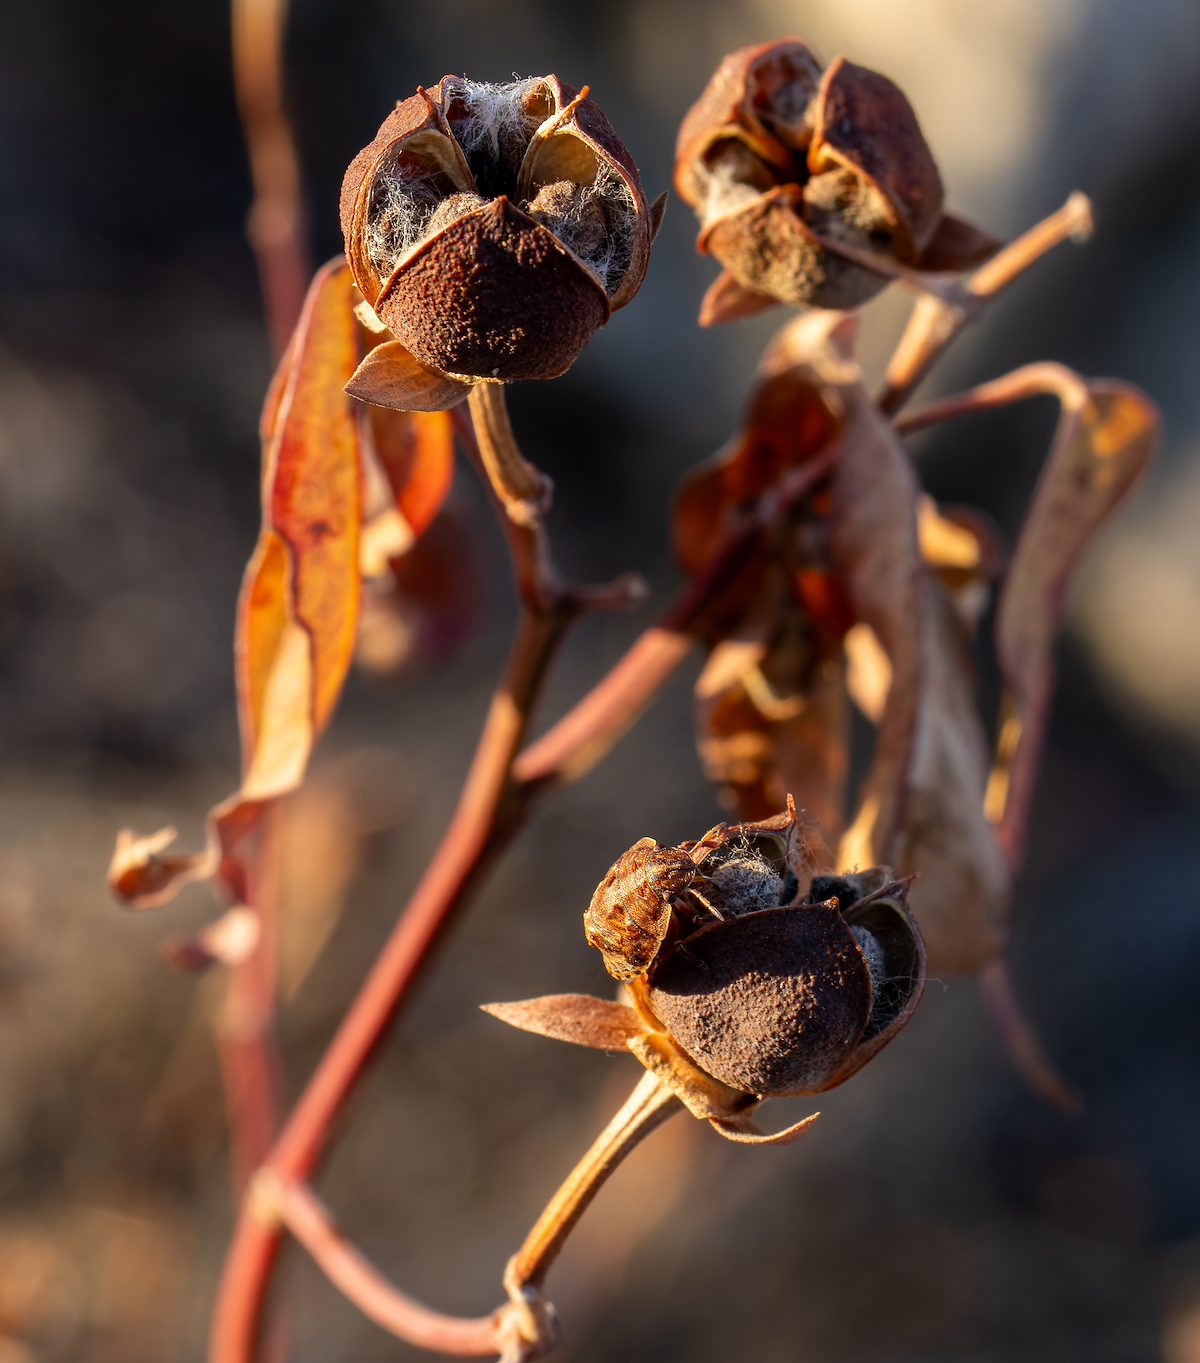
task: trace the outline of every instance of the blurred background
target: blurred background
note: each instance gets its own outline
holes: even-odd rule
[[[915,104],[957,211],[1011,236],[1080,188],[1094,198],[1099,231],[1087,247],[1060,249],[964,336],[925,389],[943,393],[1042,357],[1138,382],[1163,406],[1166,440],[1149,478],[1095,548],[1072,595],[1057,705],[1013,927],[1016,984],[1053,1057],[1087,1101],[1077,1120],[1043,1109],[1011,1073],[971,982],[935,980],[905,1037],[843,1090],[822,1097],[823,1118],[799,1147],[738,1151],[693,1122],[668,1123],[607,1187],[549,1281],[565,1327],[561,1359],[820,1360],[1200,1360],[1200,1174],[1197,1170],[1200,922],[1200,333],[1200,8],[1183,0],[908,0],[560,4],[295,0],[286,65],[315,261],[340,251],[335,208],[342,170],[397,98],[452,71],[491,81],[550,71],[592,87],[656,193],[668,185],[676,124],[727,49],[789,33],[888,73]],[[220,1084],[210,1033],[221,981],[169,970],[158,945],[215,914],[205,887],[157,915],[129,916],[108,900],[102,880],[116,829],[173,823],[196,846],[207,807],[234,787],[238,765],[230,656],[233,600],[258,525],[256,415],[272,361],[245,219],[252,192],[234,103],[224,5],[14,3],[0,45],[0,1155],[0,1363],[144,1363],[198,1358],[231,1216]],[[578,918],[607,863],[638,836],[694,837],[718,815],[691,746],[688,668],[629,739],[586,781],[546,802],[459,925],[356,1102],[319,1187],[359,1244],[396,1280],[439,1307],[478,1314],[498,1301],[500,1270],[551,1190],[636,1079],[636,1065],[510,1032],[476,1011],[482,1000],[606,987]],[[290,1094],[304,1081],[446,822],[513,617],[495,532],[470,477],[460,476],[441,536],[445,556],[472,573],[453,628],[384,618],[281,834],[284,1004],[280,1024]],[[663,602],[677,580],[665,549],[665,500],[684,471],[731,435],[757,355],[782,313],[702,334],[693,319],[714,267],[694,254],[691,214],[673,201],[644,288],[562,380],[513,393],[517,433],[558,487],[552,530],[566,570],[590,581],[640,569]],[[981,505],[1012,531],[1054,424],[1049,402],[956,425],[916,446],[935,492]],[[283,1268],[297,1363],[408,1357],[289,1250]],[[546,697],[542,722],[564,709],[632,639],[638,619],[592,619],[570,638]],[[877,304],[866,358],[877,363],[904,316],[901,295]]]

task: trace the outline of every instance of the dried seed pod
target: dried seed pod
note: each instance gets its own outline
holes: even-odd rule
[[[839,57],[826,68],[802,41],[786,40],[740,49],[726,58],[682,123],[677,145],[675,187],[701,220],[698,249],[713,255],[726,269],[702,305],[702,322],[730,320],[776,301],[845,309],[864,303],[887,283],[887,263],[929,270],[962,269],[986,257],[998,244],[984,233],[942,212],[943,190],[937,167],[906,97],[888,78]],[[883,272],[863,267],[862,252],[880,261]]]
[[[548,378],[564,372],[611,311],[630,301],[646,275],[653,221],[634,164],[598,106],[551,75],[494,86],[448,75],[435,86],[399,103],[370,145],[353,160],[342,185],[341,214],[347,257],[364,300],[416,365],[462,382]],[[411,374],[398,380],[406,355],[388,351],[392,390],[416,386]],[[466,393],[449,384],[428,400],[445,404]],[[371,372],[373,390],[385,392],[384,375]],[[371,401],[375,393],[353,386],[348,390]]]
[[[855,902],[843,908],[837,892],[828,899],[760,910],[703,926],[657,960],[648,977],[647,1003],[672,1038],[703,1071],[734,1089],[760,1097],[818,1093],[846,1080],[898,1032],[914,1011],[924,983],[924,955],[918,931],[904,904],[905,886],[878,869],[862,876],[838,878],[838,888]],[[814,880],[815,894],[829,887]]]

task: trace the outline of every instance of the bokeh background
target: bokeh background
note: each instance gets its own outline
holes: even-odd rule
[[[891,74],[909,93],[940,161],[954,209],[1012,235],[1080,187],[1095,199],[1099,231],[1086,249],[1062,248],[963,338],[926,389],[945,392],[1040,357],[1139,382],[1164,408],[1166,441],[1148,480],[1087,561],[1072,598],[1058,701],[1014,923],[1014,975],[1031,1016],[1088,1107],[1073,1121],[1043,1109],[1010,1072],[971,982],[934,981],[908,1033],[850,1085],[822,1099],[823,1117],[801,1146],[742,1152],[683,1120],[654,1135],[605,1191],[551,1278],[570,1359],[941,1360],[1200,1360],[1199,962],[1200,958],[1200,333],[1200,9],[1186,0],[853,0],[565,4],[296,0],[286,68],[316,260],[337,252],[336,197],[342,170],[396,98],[453,70],[492,80],[551,70],[592,86],[656,192],[668,185],[674,126],[726,49],[790,32]],[[210,1034],[221,982],[171,972],[158,944],[214,915],[203,887],[158,915],[128,916],[107,899],[102,880],[115,829],[176,823],[194,844],[207,806],[233,786],[237,757],[230,651],[233,600],[257,522],[256,412],[271,365],[257,277],[243,229],[251,190],[234,105],[223,4],[12,2],[4,8],[0,82],[0,1361],[118,1363],[197,1359],[231,1217],[219,1079]],[[397,1280],[438,1306],[476,1314],[498,1301],[500,1268],[551,1189],[636,1078],[635,1065],[509,1032],[476,1012],[481,1000],[605,986],[578,917],[607,862],[638,836],[695,837],[717,814],[690,744],[689,671],[596,774],[545,804],[458,927],[352,1109],[319,1187],[361,1245]],[[496,534],[467,475],[453,496],[446,553],[473,573],[462,629],[378,633],[372,672],[358,676],[282,833],[284,1044],[289,1093],[305,1078],[448,816],[512,621]],[[672,203],[645,288],[564,379],[514,394],[518,433],[558,485],[553,527],[566,568],[588,580],[641,569],[664,600],[676,579],[665,550],[665,499],[685,469],[729,437],[771,318],[701,334],[693,317],[713,266],[694,255],[691,216]],[[979,503],[1012,530],[1054,421],[1049,403],[961,424],[917,447],[935,491]],[[295,1250],[283,1265],[297,1363],[410,1356],[348,1307]],[[632,637],[637,619],[591,620],[573,636],[550,685],[542,720],[567,706]],[[879,304],[867,356],[876,359],[903,316],[900,297]]]

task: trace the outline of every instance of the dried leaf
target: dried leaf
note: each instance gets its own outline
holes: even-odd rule
[[[421,363],[399,341],[391,340],[377,346],[363,359],[345,385],[345,393],[366,403],[403,412],[441,412],[456,405],[468,396],[471,385],[452,378]]]
[[[918,487],[908,457],[889,427],[859,388],[844,390],[848,407],[841,454],[833,479],[829,529],[831,559],[856,622],[868,627],[886,655],[891,671],[891,683],[878,725],[873,762],[861,792],[859,813],[842,842],[839,865],[896,864],[894,841],[900,829],[916,735],[924,667],[922,639],[928,607],[927,584],[917,539],[916,518]]]
[[[359,560],[361,508],[358,416],[341,388],[359,360],[354,288],[345,262],[335,261],[318,271],[264,412],[263,530],[245,575],[238,610],[235,653],[243,758],[243,784],[238,793],[211,811],[207,851],[192,857],[160,857],[164,842],[124,840],[109,879],[119,896],[142,908],[165,902],[184,883],[216,874],[234,900],[246,897],[241,846],[255,831],[264,803],[293,789],[302,777],[315,739],[325,726],[340,693],[353,652],[361,595]]]
[[[1011,884],[1009,869],[983,812],[983,793],[987,775],[988,747],[977,705],[965,634],[939,589],[927,583],[930,604],[922,637],[922,688],[919,699],[916,739],[906,777],[903,817],[890,850],[891,863],[903,874],[917,874],[912,906],[924,937],[930,970],[937,975],[974,973],[1004,950]]]
[[[728,1141],[748,1145],[786,1145],[792,1143],[808,1130],[821,1114],[817,1112],[776,1133],[763,1133],[750,1119],[725,1119],[714,1117],[709,1119],[710,1126]]]
[[[790,792],[807,819],[816,823],[826,838],[837,838],[843,818],[847,772],[847,709],[843,669],[837,652],[815,655],[799,627],[783,628],[771,635],[766,621],[716,645],[695,687],[698,746],[706,777],[721,789],[723,802],[743,820],[759,820],[778,810]]]
[[[368,413],[368,431],[370,448],[389,484],[394,504],[415,538],[423,534],[442,506],[452,484],[454,447],[452,418],[445,412],[401,414],[387,409],[375,408]]]
[[[745,287],[723,269],[706,291],[701,302],[698,320],[700,327],[718,325],[754,316],[778,304],[778,300],[768,295],[755,292]]]
[[[1085,384],[1080,380],[1058,393],[1065,408],[1001,591],[996,626],[996,645],[1007,694],[995,765],[988,791],[988,813],[997,824],[1001,843],[1012,862],[1021,860],[1032,794],[1053,687],[1053,641],[1073,569],[1083,549],[1135,484],[1151,457],[1160,430],[1157,409],[1138,389],[1109,379]]]
[[[629,1041],[644,1029],[636,1012],[626,1005],[581,994],[560,994],[507,1003],[481,1004],[482,1010],[515,1028],[573,1044],[611,1052],[626,1051]]]
[[[693,576],[700,572],[711,557],[733,513],[749,506],[778,484],[786,473],[827,449],[838,433],[840,418],[835,391],[824,385],[824,377],[802,371],[789,355],[780,363],[774,345],[767,353],[740,437],[727,450],[684,480],[677,494],[671,520],[675,553],[683,570]]]
[[[111,892],[131,907],[139,909],[154,908],[170,900],[182,885],[193,880],[203,880],[213,873],[214,861],[211,853],[162,855],[177,837],[177,830],[168,826],[154,834],[139,837],[128,829],[120,830],[107,877]]]

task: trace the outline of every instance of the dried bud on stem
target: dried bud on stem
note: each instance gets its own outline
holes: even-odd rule
[[[530,1353],[542,1352],[551,1342],[536,1313],[545,1276],[574,1225],[617,1164],[680,1104],[732,1142],[755,1145],[788,1143],[804,1133],[817,1113],[769,1136],[755,1126],[750,1116],[765,1097],[816,1093],[842,1083],[894,1037],[912,1014],[924,988],[924,949],[905,904],[907,885],[882,868],[844,876],[813,875],[806,848],[800,848],[794,804],[785,813],[760,822],[714,828],[698,841],[665,848],[644,838],[613,864],[584,915],[587,939],[601,950],[609,972],[629,981],[625,1003],[569,994],[487,1006],[487,1011],[518,1028],[601,1050],[631,1050],[648,1072],[624,1106],[564,1181],[509,1264],[505,1280],[514,1307],[523,1310]]]
[[[342,186],[341,213],[347,258],[373,320],[395,337],[376,348],[347,388],[353,395],[389,406],[448,406],[465,396],[473,382],[550,378],[565,372],[598,327],[635,295],[646,273],[653,223],[635,165],[597,104],[551,75],[494,86],[448,75],[435,86],[399,103],[371,143],[351,163]]]
[[[713,255],[726,269],[702,304],[701,323],[731,320],[777,301],[831,308],[853,308],[873,297],[898,270],[960,270],[986,257],[997,243],[969,225],[943,213],[943,190],[936,164],[906,97],[888,78],[840,58],[825,68],[804,42],[787,40],[740,49],[725,59],[682,124],[677,145],[675,187],[701,220],[698,249]]]

